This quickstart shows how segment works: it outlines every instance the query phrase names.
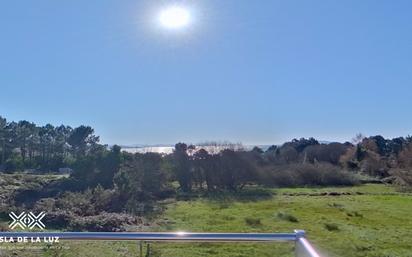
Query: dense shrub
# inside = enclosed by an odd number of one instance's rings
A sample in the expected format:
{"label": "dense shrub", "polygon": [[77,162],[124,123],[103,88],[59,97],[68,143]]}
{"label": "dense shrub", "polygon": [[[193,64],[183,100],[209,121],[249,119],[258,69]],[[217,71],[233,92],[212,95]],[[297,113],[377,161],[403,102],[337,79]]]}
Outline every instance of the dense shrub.
{"label": "dense shrub", "polygon": [[103,211],[119,211],[119,204],[121,204],[118,200],[118,193],[114,190],[106,190],[99,186],[93,189],[94,190],[89,189],[83,192],[67,192],[57,199],[55,203],[55,208],[67,210],[81,216],[95,215]]}
{"label": "dense shrub", "polygon": [[161,155],[154,153],[147,153],[145,154],[138,154],[127,156],[127,157],[118,174],[114,178],[116,190],[119,194],[121,201],[125,202],[126,209],[130,212],[136,213],[141,211],[142,204],[146,205],[150,202],[158,199],[162,196],[168,196],[169,188],[167,182],[167,174],[163,166],[163,161]]}
{"label": "dense shrub", "polygon": [[412,185],[412,169],[410,168],[408,169],[395,169],[391,171],[391,174],[394,176],[390,178],[394,178],[392,183],[399,186],[406,187],[411,187]]}
{"label": "dense shrub", "polygon": [[136,226],[142,223],[141,219],[137,217],[123,213],[111,213],[103,212],[97,215],[83,216],[76,215],[75,213],[65,210],[59,210],[55,211],[48,212],[44,219],[44,221],[48,228],[54,228],[59,229],[63,228],[68,230],[79,231],[111,232],[120,231],[125,231],[128,226]]}
{"label": "dense shrub", "polygon": [[76,217],[75,219],[71,220],[69,226],[71,230],[78,231],[85,231],[108,232],[117,232],[126,230],[126,226],[131,225],[137,225],[141,223],[139,219],[134,216],[122,213],[108,213],[104,212],[97,215],[92,216]]}
{"label": "dense shrub", "polygon": [[261,174],[262,178],[262,183],[271,186],[324,186],[328,185],[343,186],[343,185],[347,186],[354,185],[359,183],[352,173],[350,173],[330,164],[322,163],[317,164],[294,164],[272,167],[268,170],[265,170],[263,174]]}
{"label": "dense shrub", "polygon": [[349,144],[335,143],[332,143],[328,144],[311,145],[306,148],[304,154],[304,161],[308,161],[312,163],[317,162],[325,162],[330,163],[334,165],[338,164],[341,157],[343,155],[347,152],[348,149],[352,147],[353,146]]}
{"label": "dense shrub", "polygon": [[69,211],[63,210],[55,210],[53,211],[47,211],[47,215],[44,218],[44,222],[47,226],[47,228],[61,229],[62,228],[68,229],[71,222],[79,217],[73,213]]}
{"label": "dense shrub", "polygon": [[48,212],[44,219],[48,227],[55,228],[63,228],[71,230],[100,231],[120,231],[125,230],[124,226],[129,225],[137,225],[138,219],[134,216],[122,213],[114,213],[110,211],[120,212],[122,210],[119,207],[123,208],[123,204],[119,203],[118,196],[114,190],[106,190],[99,186],[93,189],[89,189],[83,192],[67,192],[56,199],[52,198],[44,198],[37,201],[34,207],[34,211],[38,212],[43,211]]}

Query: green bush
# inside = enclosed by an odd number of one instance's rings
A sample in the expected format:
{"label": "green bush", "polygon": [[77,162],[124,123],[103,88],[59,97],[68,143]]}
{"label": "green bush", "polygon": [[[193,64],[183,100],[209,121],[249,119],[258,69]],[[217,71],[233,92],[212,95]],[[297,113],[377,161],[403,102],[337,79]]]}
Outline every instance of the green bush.
{"label": "green bush", "polygon": [[258,226],[262,225],[261,220],[260,218],[256,218],[248,217],[246,218],[245,219],[245,223],[250,226]]}
{"label": "green bush", "polygon": [[6,160],[4,169],[7,173],[11,173],[17,171],[22,171],[24,168],[24,163],[20,155],[15,153],[13,153],[12,157],[7,160]]}
{"label": "green bush", "polygon": [[330,223],[326,223],[324,226],[326,230],[331,231],[338,231],[340,230],[337,224]]}

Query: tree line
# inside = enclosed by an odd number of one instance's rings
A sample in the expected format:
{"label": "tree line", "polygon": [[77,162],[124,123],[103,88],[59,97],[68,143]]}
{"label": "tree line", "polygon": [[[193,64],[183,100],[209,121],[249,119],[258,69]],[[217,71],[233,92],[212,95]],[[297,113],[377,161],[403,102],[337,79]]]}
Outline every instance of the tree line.
{"label": "tree line", "polygon": [[121,201],[128,202],[156,199],[177,191],[188,192],[199,190],[210,192],[221,191],[239,191],[248,185],[257,184],[269,186],[351,185],[359,182],[354,174],[359,173],[375,178],[383,178],[405,184],[411,184],[412,150],[412,137],[386,139],[381,136],[365,137],[358,135],[352,142],[338,143],[321,143],[313,138],[294,139],[279,146],[274,145],[265,150],[256,147],[249,151],[236,144],[216,145],[219,150],[215,151],[197,146],[177,143],[172,154],[142,153],[133,153],[122,152],[119,146],[108,147],[99,143],[99,137],[94,134],[93,128],[86,126],[72,127],[63,125],[55,127],[51,125],[39,126],[27,121],[9,122],[0,117],[0,171],[13,172],[28,169],[38,172],[58,171],[59,168],[68,167],[74,171],[68,179],[59,184],[59,191],[80,191],[98,186],[108,189],[115,189]]}
{"label": "tree line", "polygon": [[48,124],[44,126],[38,126],[31,122],[25,120],[17,122],[9,122],[4,118],[0,116],[0,171],[12,172],[17,171],[22,171],[28,169],[46,172],[51,171],[56,171],[60,168],[72,166],[77,159],[100,147],[99,143],[99,137],[95,136],[93,128],[89,126],[81,126],[74,128],[65,125],[55,126]]}

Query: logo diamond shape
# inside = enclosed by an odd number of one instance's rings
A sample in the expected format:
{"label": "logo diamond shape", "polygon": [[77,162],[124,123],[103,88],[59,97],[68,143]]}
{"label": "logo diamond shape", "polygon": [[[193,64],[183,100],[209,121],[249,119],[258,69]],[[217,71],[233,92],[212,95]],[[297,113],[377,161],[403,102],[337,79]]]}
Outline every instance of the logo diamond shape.
{"label": "logo diamond shape", "polygon": [[24,230],[24,229],[29,228],[30,230],[36,227],[40,228],[41,230],[45,229],[45,225],[42,221],[46,214],[45,212],[41,212],[37,215],[36,215],[32,212],[27,213],[23,212],[18,215],[17,215],[13,212],[12,211],[9,215],[12,220],[13,221],[9,224],[9,228],[14,229],[17,227],[19,227]]}

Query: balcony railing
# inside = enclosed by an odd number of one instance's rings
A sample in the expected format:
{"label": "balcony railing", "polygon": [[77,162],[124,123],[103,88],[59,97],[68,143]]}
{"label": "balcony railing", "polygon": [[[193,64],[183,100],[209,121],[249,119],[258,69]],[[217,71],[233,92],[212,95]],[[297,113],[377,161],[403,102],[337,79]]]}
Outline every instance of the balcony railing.
{"label": "balcony railing", "polygon": [[0,237],[7,238],[12,238],[16,241],[20,238],[34,238],[38,237],[43,238],[53,238],[57,237],[61,240],[107,240],[116,241],[123,240],[146,241],[165,241],[176,242],[180,241],[203,242],[287,242],[294,242],[295,246],[295,256],[298,257],[321,257],[320,256],[306,238],[304,230],[295,230],[295,233],[200,233],[178,232],[0,232]]}

